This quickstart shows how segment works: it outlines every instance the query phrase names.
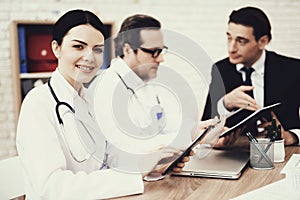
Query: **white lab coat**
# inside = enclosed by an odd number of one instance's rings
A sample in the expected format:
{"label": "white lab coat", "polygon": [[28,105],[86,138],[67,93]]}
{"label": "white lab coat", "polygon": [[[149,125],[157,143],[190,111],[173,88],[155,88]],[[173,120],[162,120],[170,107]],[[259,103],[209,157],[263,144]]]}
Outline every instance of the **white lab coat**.
{"label": "white lab coat", "polygon": [[[82,200],[89,199],[100,199],[120,196],[139,193],[143,193],[143,184],[141,174],[131,174],[110,169],[103,170],[99,170],[102,163],[98,161],[104,157],[106,149],[104,137],[98,134],[97,141],[97,160],[93,157],[89,157],[86,161],[79,163],[74,160],[70,153],[70,148],[76,149],[76,144],[79,150],[74,154],[82,155],[86,155],[85,149],[80,144],[80,140],[71,141],[71,145],[67,146],[65,142],[56,116],[55,107],[56,103],[50,92],[48,85],[45,84],[30,91],[24,100],[21,108],[17,130],[17,149],[23,165],[25,174],[25,180],[26,198],[32,200],[47,199],[54,200],[71,200],[78,199]],[[87,105],[84,99],[79,96],[63,77],[57,69],[52,75],[51,84],[59,100],[67,102],[73,107],[81,112],[86,112],[81,116],[88,119],[83,119],[92,126],[95,122],[88,113]],[[71,115],[69,110],[62,106],[59,110],[65,124],[69,124],[68,119]],[[98,126],[94,126],[95,132]]]}
{"label": "white lab coat", "polygon": [[[132,94],[122,82],[118,75],[119,74],[130,88],[134,89],[144,87],[147,83],[143,82],[129,67],[122,59],[118,57],[112,60],[110,67],[99,76],[93,83],[95,89],[94,96],[94,105],[95,117],[99,124],[100,128],[105,135],[108,141],[112,144],[111,146],[118,149],[120,157],[117,162],[113,162],[114,166],[121,170],[133,171],[138,170],[147,171],[155,161],[155,156],[147,153],[152,152],[163,145],[178,148],[183,148],[187,146],[191,143],[191,129],[194,127],[185,127],[185,131],[178,131],[181,126],[182,116],[179,109],[175,107],[176,103],[172,95],[166,95],[163,89],[161,92],[161,87],[151,86],[139,92],[135,90],[141,103],[134,102],[130,108],[131,102],[127,100]],[[167,121],[162,133],[148,138],[138,138],[139,130],[131,127],[142,125],[142,127],[150,107],[156,104],[156,96],[159,96],[163,108],[167,117]],[[141,111],[136,115],[130,115],[130,110]],[[128,160],[133,160],[137,163],[133,162],[129,163]],[[198,124],[195,119],[194,124]],[[146,165],[141,167],[141,164]]]}

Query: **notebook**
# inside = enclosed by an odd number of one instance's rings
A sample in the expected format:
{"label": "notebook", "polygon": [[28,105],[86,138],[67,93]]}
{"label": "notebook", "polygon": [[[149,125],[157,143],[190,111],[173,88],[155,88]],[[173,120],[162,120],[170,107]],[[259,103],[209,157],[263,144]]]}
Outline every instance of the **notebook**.
{"label": "notebook", "polygon": [[228,151],[216,150],[215,149],[210,152],[210,154],[204,158],[199,159],[195,156],[190,157],[190,161],[186,163],[181,173],[172,173],[172,175],[180,176],[201,177],[217,178],[228,179],[238,179],[241,175],[249,160],[249,152]]}

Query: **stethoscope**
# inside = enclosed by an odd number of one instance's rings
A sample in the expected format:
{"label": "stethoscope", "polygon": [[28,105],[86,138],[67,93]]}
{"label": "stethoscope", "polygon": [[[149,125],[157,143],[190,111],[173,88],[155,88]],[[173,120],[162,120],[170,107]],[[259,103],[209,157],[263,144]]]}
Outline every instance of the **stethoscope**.
{"label": "stethoscope", "polygon": [[[93,137],[83,123],[81,123],[89,137],[93,143],[94,147],[94,150],[91,152],[93,153],[87,153],[87,155],[82,159],[81,160],[76,157],[71,150],[68,142],[65,135],[64,127],[64,123],[61,117],[59,110],[60,107],[63,106],[67,107],[75,116],[75,110],[71,105],[66,102],[60,101],[54,91],[51,85],[50,80],[52,78],[49,78],[49,79],[47,82],[49,89],[52,95],[56,102],[55,110],[56,114],[56,116],[58,120],[62,134],[62,136],[67,146],[69,152],[72,157],[76,162],[81,163],[85,161],[90,158],[90,156],[96,152],[96,142]],[[75,132],[75,129],[74,130]]]}
{"label": "stethoscope", "polygon": [[[121,75],[117,73],[118,77],[119,77],[123,84],[126,88],[126,89],[130,91],[134,97],[138,100],[138,98],[136,94],[134,89],[128,86],[124,80],[121,76]],[[161,108],[161,110],[160,108],[161,112],[158,112],[156,116],[157,120],[160,120],[162,117],[164,113],[163,114],[163,109],[160,104],[160,101],[158,96],[156,96],[157,106],[158,104]]]}
{"label": "stethoscope", "polygon": [[[166,125],[166,115],[165,115],[163,107],[162,108],[161,103],[159,98],[157,95],[155,96],[157,104],[155,105],[150,108],[150,115],[152,122],[149,126],[145,128],[140,128],[145,132],[146,132],[150,130],[154,130],[155,128],[153,127],[158,127],[156,128],[159,133],[163,133],[163,131],[161,131]],[[116,72],[116,73],[120,79],[123,85],[125,86],[126,90],[130,91],[130,92],[136,100],[140,107],[144,108],[143,104],[140,101],[137,95],[135,90],[127,84],[120,74]],[[144,113],[147,114],[147,112],[148,111],[144,110]]]}

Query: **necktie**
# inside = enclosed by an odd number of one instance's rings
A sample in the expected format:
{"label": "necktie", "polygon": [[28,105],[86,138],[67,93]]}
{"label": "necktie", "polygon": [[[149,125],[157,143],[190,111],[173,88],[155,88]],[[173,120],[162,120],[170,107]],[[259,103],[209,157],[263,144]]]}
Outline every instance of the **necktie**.
{"label": "necktie", "polygon": [[[241,70],[245,72],[246,76],[246,78],[243,83],[245,85],[252,86],[251,75],[254,71],[254,69],[252,67],[244,66]],[[258,135],[258,131],[256,122],[252,122],[251,126],[250,124],[248,130],[249,131],[254,135]],[[254,98],[253,91],[252,89],[251,91],[247,91],[246,93],[253,98]],[[249,116],[249,111],[248,114]]]}
{"label": "necktie", "polygon": [[[255,70],[251,67],[242,67],[244,68],[240,69],[246,73],[246,78],[244,82],[242,83],[245,85],[252,86],[251,75],[254,71]],[[253,91],[253,90],[245,92],[252,97],[253,98],[254,98]]]}

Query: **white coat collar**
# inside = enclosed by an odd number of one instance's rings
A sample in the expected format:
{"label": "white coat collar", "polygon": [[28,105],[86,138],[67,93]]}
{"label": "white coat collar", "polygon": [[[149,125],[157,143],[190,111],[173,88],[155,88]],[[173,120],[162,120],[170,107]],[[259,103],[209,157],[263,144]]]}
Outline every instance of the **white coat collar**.
{"label": "white coat collar", "polygon": [[86,94],[86,90],[84,87],[82,88],[80,96],[79,95],[78,93],[63,76],[59,70],[58,67],[52,74],[50,82],[53,89],[59,101],[63,101],[73,106],[75,101],[80,100],[78,99],[84,100],[85,94]]}
{"label": "white coat collar", "polygon": [[111,61],[111,66],[110,70],[111,70],[118,74],[127,82],[128,81],[131,86],[133,84],[134,88],[135,87],[141,86],[146,84],[146,82],[145,82],[131,69],[122,58],[118,57]]}

